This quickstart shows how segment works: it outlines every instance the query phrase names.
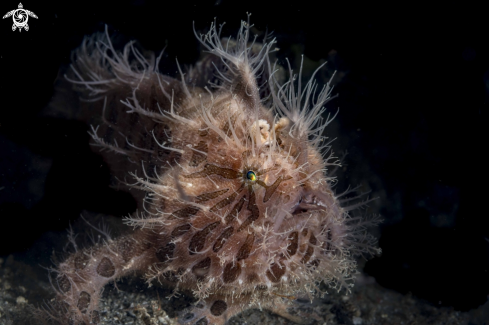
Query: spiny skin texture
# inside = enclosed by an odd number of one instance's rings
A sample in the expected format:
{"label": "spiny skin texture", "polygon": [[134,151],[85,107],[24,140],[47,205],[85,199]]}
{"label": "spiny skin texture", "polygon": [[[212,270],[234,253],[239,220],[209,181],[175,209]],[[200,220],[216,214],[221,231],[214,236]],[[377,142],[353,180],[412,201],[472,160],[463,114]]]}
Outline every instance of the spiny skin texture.
{"label": "spiny skin texture", "polygon": [[297,322],[308,321],[286,313],[288,298],[313,297],[323,293],[319,285],[323,282],[333,288],[349,287],[356,271],[355,254],[378,252],[364,228],[375,223],[352,217],[347,213],[359,205],[344,207],[331,188],[334,179],[327,174],[329,166],[339,165],[328,152],[330,148],[322,134],[329,121],[321,118],[330,90],[329,84],[316,94],[316,83],[312,80],[304,86],[290,71],[290,80],[282,85],[276,80],[276,68],[269,59],[273,43],[249,44],[249,25],[243,22],[236,39],[222,41],[214,23],[208,34],[198,37],[209,52],[179,80],[158,73],[159,59],[151,53],[143,55],[129,43],[121,53],[115,50],[106,34],[88,37],[73,55],[72,71],[65,77],[85,102],[82,114],[101,117],[101,127],[91,127],[95,145],[105,148],[104,156],[116,177],[127,180],[130,174],[136,181],[124,184],[140,193],[140,212],[125,220],[136,229],[132,234],[113,239],[108,235],[104,242],[85,249],[78,249],[57,267],[53,282],[58,295],[50,315],[60,323],[81,324],[97,323],[100,318],[97,308],[102,289],[109,282],[136,272],[144,275],[148,282],[158,281],[173,286],[176,290],[191,290],[199,300],[198,304],[177,319],[182,324],[224,324],[230,317],[248,308],[268,308]]}

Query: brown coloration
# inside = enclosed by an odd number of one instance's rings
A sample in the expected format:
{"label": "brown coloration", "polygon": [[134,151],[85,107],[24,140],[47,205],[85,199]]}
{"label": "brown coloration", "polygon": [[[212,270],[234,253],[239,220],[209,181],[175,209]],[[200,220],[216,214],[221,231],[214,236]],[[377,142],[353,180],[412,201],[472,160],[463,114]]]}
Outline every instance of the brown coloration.
{"label": "brown coloration", "polygon": [[247,207],[247,211],[248,209],[251,213],[251,214],[241,225],[238,229],[238,233],[239,232],[245,229],[249,226],[255,221],[259,218],[260,214],[258,207],[256,204],[256,196],[254,191],[250,193],[250,198]]}
{"label": "brown coloration", "polygon": [[314,248],[310,246],[308,246],[305,254],[301,260],[300,262],[304,264],[307,263],[313,254],[314,252]]}
{"label": "brown coloration", "polygon": [[226,198],[222,200],[212,207],[209,211],[211,212],[215,212],[220,209],[232,203],[235,199],[237,195],[237,193],[233,193],[233,194]]}
{"label": "brown coloration", "polygon": [[239,177],[240,173],[234,170],[226,168],[224,168],[214,165],[210,164],[206,164],[203,170],[199,172],[193,173],[189,175],[182,175],[186,178],[201,178],[213,175],[217,175],[227,179],[234,179]]}
{"label": "brown coloration", "polygon": [[190,230],[191,226],[188,222],[187,224],[185,224],[175,227],[171,233],[171,237],[174,238],[182,236]]}
{"label": "brown coloration", "polygon": [[309,241],[310,244],[315,245],[317,244],[317,238],[313,235],[315,234],[311,233]]}
{"label": "brown coloration", "polygon": [[215,192],[205,193],[200,195],[196,197],[196,202],[199,203],[205,202],[209,200],[211,200],[218,197],[223,194],[227,192],[230,189],[223,189],[225,190],[213,191]]}
{"label": "brown coloration", "polygon": [[64,274],[57,278],[59,289],[60,287],[61,292],[66,293],[71,289],[71,284],[68,278],[65,274]]}
{"label": "brown coloration", "polygon": [[221,223],[219,222],[214,222],[195,234],[190,241],[189,248],[189,254],[191,255],[195,254],[199,252],[204,248],[207,237],[211,232],[213,230]]}
{"label": "brown coloration", "polygon": [[216,254],[222,248],[228,239],[233,233],[234,232],[234,228],[233,227],[229,227],[225,229],[217,239],[213,247],[213,250]]}
{"label": "brown coloration", "polygon": [[227,303],[222,300],[216,300],[213,304],[210,309],[212,315],[216,316],[220,316],[225,312],[227,308]]}
{"label": "brown coloration", "polygon": [[[189,163],[189,166],[194,167],[198,166],[199,164],[205,160],[206,160],[208,149],[207,145],[204,141],[200,141],[197,146],[194,147],[195,150],[192,152],[192,157]],[[194,151],[196,150],[198,150],[198,151]]]}
{"label": "brown coloration", "polygon": [[[52,313],[58,323],[78,325],[99,322],[98,304],[105,285],[124,276],[143,274],[148,282],[157,281],[194,294],[201,305],[177,320],[182,325],[223,325],[230,317],[247,308],[268,308],[286,316],[282,307],[282,297],[323,294],[324,288],[320,283],[348,286],[353,280],[356,266],[354,256],[374,251],[373,240],[364,233],[366,222],[348,216],[348,209],[341,207],[338,198],[331,189],[331,176],[324,173],[335,164],[331,156],[323,157],[320,151],[325,144],[322,130],[330,122],[321,115],[329,94],[329,84],[318,94],[314,93],[318,86],[313,80],[296,88],[301,75],[295,76],[290,70],[290,79],[283,85],[278,80],[281,69],[268,62],[272,44],[248,44],[250,23],[242,25],[237,39],[222,42],[214,24],[208,34],[200,39],[207,52],[194,67],[178,78],[163,75],[158,71],[159,59],[149,52],[136,50],[130,42],[122,52],[115,49],[107,36],[98,34],[87,39],[73,55],[73,69],[65,76],[81,100],[79,118],[94,125],[91,130],[94,145],[105,150],[101,153],[110,167],[114,180],[134,177],[134,182],[127,180],[120,188],[131,189],[138,203],[138,212],[126,219],[126,223],[137,230],[113,240],[106,231],[99,231],[106,237],[92,247],[76,251],[59,264],[53,287],[56,291],[56,307],[64,303],[68,306]],[[298,316],[289,316],[293,321],[304,321]]]}
{"label": "brown coloration", "polygon": [[115,273],[115,268],[113,263],[107,257],[103,257],[96,269],[97,273],[102,276],[108,278],[112,277]]}
{"label": "brown coloration", "polygon": [[173,216],[178,219],[187,218],[189,218],[193,216],[198,213],[200,209],[196,207],[192,206],[186,206],[185,208],[178,210],[172,213]]}
{"label": "brown coloration", "polygon": [[118,247],[118,250],[122,257],[125,263],[126,262],[127,262],[139,252],[134,251],[136,247],[131,239],[132,238],[124,238],[120,243]]}
{"label": "brown coloration", "polygon": [[255,236],[254,234],[248,234],[245,241],[241,247],[240,248],[236,256],[236,260],[239,261],[248,258],[250,254],[253,247]]}
{"label": "brown coloration", "polygon": [[83,252],[79,252],[74,259],[74,265],[75,269],[79,271],[84,270],[86,266],[89,261],[90,257]]}
{"label": "brown coloration", "polygon": [[77,306],[81,313],[85,314],[86,313],[90,303],[91,297],[86,291],[82,291],[79,296]]}
{"label": "brown coloration", "polygon": [[199,278],[205,277],[209,271],[209,270],[211,266],[211,261],[210,257],[207,257],[192,267],[192,272]]}
{"label": "brown coloration", "polygon": [[298,238],[299,240],[298,232],[294,232],[288,236],[290,241],[288,248],[287,246],[287,252],[289,257],[293,256],[297,252],[298,246]]}
{"label": "brown coloration", "polygon": [[266,191],[263,200],[263,202],[268,202],[272,196],[275,192],[282,181],[283,179],[281,175],[274,183],[266,188]]}
{"label": "brown coloration", "polygon": [[239,276],[241,273],[241,266],[239,263],[233,262],[228,262],[224,268],[223,273],[223,279],[224,283],[231,283],[235,281]]}
{"label": "brown coloration", "polygon": [[279,263],[274,263],[270,266],[270,270],[267,270],[266,274],[269,279],[273,282],[276,283],[280,282],[281,277],[285,274],[286,270],[286,266]]}
{"label": "brown coloration", "polygon": [[228,213],[225,219],[226,223],[227,224],[228,224],[233,221],[240,212],[246,199],[247,198],[243,196],[234,206],[232,210]]}
{"label": "brown coloration", "polygon": [[174,243],[167,243],[164,247],[156,252],[156,256],[160,262],[164,263],[173,258],[173,255],[176,247]]}
{"label": "brown coloration", "polygon": [[247,275],[247,279],[248,283],[252,284],[259,281],[259,278],[257,274],[255,273],[251,273]]}
{"label": "brown coloration", "polygon": [[97,324],[101,321],[99,312],[97,310],[93,310],[95,311],[92,311],[92,317],[91,315],[92,322],[93,324]]}

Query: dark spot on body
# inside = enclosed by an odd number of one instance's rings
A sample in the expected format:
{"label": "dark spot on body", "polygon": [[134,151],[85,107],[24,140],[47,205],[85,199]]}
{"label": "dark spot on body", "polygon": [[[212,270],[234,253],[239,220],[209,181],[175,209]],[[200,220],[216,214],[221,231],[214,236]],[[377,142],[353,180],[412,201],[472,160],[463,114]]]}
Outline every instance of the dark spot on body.
{"label": "dark spot on body", "polygon": [[85,314],[86,313],[89,306],[91,300],[91,296],[86,291],[82,291],[79,296],[77,306],[81,313]]}
{"label": "dark spot on body", "polygon": [[293,232],[293,233],[289,235],[288,240],[289,238],[289,244],[287,248],[287,252],[289,256],[293,256],[297,251],[298,247],[298,232]]}
{"label": "dark spot on body", "polygon": [[173,256],[175,248],[176,247],[174,243],[167,243],[164,247],[160,249],[156,252],[156,256],[159,261],[163,263],[166,262],[172,258],[173,258]]}
{"label": "dark spot on body", "polygon": [[213,247],[213,251],[217,253],[224,245],[229,237],[233,234],[234,230],[234,228],[233,227],[229,227],[225,229],[217,239]]}
{"label": "dark spot on body", "polygon": [[286,266],[278,263],[273,263],[270,268],[270,270],[267,270],[266,274],[267,276],[270,280],[271,281],[275,283],[279,282],[282,276],[285,274],[286,270]]}
{"label": "dark spot on body", "polygon": [[238,252],[236,257],[237,261],[248,258],[251,252],[253,245],[255,236],[253,235],[255,234],[248,234],[244,244],[241,247]]}
{"label": "dark spot on body", "polygon": [[97,310],[93,310],[95,311],[92,311],[91,320],[93,324],[97,324],[101,321],[99,312]]}
{"label": "dark spot on body", "polygon": [[191,167],[195,167],[197,166],[204,161],[207,157],[206,153],[208,152],[208,147],[206,143],[207,142],[201,141],[193,148],[196,150],[192,150],[192,156],[189,162],[189,166]]}
{"label": "dark spot on body", "polygon": [[311,233],[309,241],[310,244],[315,245],[317,244],[317,240],[313,233]]}
{"label": "dark spot on body", "polygon": [[235,205],[231,211],[226,215],[225,220],[226,224],[228,224],[237,218],[237,216],[241,210],[246,199],[246,198],[244,195]]}
{"label": "dark spot on body", "polygon": [[64,293],[68,292],[71,288],[71,284],[68,278],[65,274],[64,274],[57,278],[58,285],[61,291]]}
{"label": "dark spot on body", "polygon": [[187,223],[188,224],[185,224],[175,227],[171,233],[171,237],[174,238],[180,237],[189,231],[191,227],[191,225]]}
{"label": "dark spot on body", "polygon": [[210,210],[210,212],[215,212],[220,209],[232,203],[235,199],[237,195],[237,193],[233,193],[233,194],[226,198],[222,200],[213,206]]}
{"label": "dark spot on body", "polygon": [[199,212],[200,210],[199,208],[192,206],[187,206],[182,209],[176,211],[172,213],[173,217],[176,218],[180,219],[185,218],[189,218],[193,216]]}
{"label": "dark spot on body", "polygon": [[219,166],[208,164],[206,164],[203,170],[199,172],[194,173],[187,175],[183,175],[183,177],[190,178],[201,178],[209,176],[214,174],[222,177],[228,179],[234,179],[240,177],[241,173],[231,169],[219,167]]}
{"label": "dark spot on body", "polygon": [[216,300],[213,304],[210,309],[211,314],[215,316],[220,316],[225,312],[227,308],[227,303],[222,300]]}
{"label": "dark spot on body", "polygon": [[269,201],[271,197],[275,192],[280,184],[283,180],[283,177],[281,176],[271,185],[266,187],[266,191],[263,200],[263,202],[265,202]]}
{"label": "dark spot on body", "polygon": [[256,273],[252,273],[247,275],[247,280],[249,284],[256,282],[260,281],[259,280],[259,278],[257,274]]}
{"label": "dark spot on body", "polygon": [[204,137],[206,137],[208,134],[209,133],[207,128],[202,128],[204,129],[199,129],[199,136]]}
{"label": "dark spot on body", "polygon": [[198,252],[202,251],[205,245],[207,236],[221,223],[219,221],[211,224],[207,226],[202,230],[196,233],[192,238],[189,245],[189,254],[192,255]]}
{"label": "dark spot on body", "polygon": [[74,259],[74,265],[76,270],[79,271],[84,269],[88,263],[90,258],[88,255],[86,255],[83,251],[78,253],[77,254]]}
{"label": "dark spot on body", "polygon": [[254,191],[251,191],[250,196],[249,202],[248,203],[247,208],[251,213],[249,217],[242,223],[238,229],[238,233],[239,232],[245,229],[255,221],[259,218],[259,209],[256,203],[256,196]]}
{"label": "dark spot on body", "polygon": [[115,267],[111,260],[107,257],[103,257],[96,269],[96,272],[101,276],[108,278],[112,277],[115,273]]}
{"label": "dark spot on body", "polygon": [[314,252],[314,248],[310,246],[309,245],[305,254],[301,260],[301,263],[306,264],[309,260],[310,259]]}
{"label": "dark spot on body", "polygon": [[223,273],[223,280],[225,283],[229,283],[233,282],[238,278],[241,273],[241,266],[239,263],[235,262],[229,262],[229,263],[225,265]]}
{"label": "dark spot on body", "polygon": [[124,238],[118,243],[117,248],[118,246],[118,251],[124,261],[124,262],[128,262],[131,258],[135,256],[136,252],[136,244],[129,238]]}
{"label": "dark spot on body", "polygon": [[192,267],[192,271],[197,277],[198,278],[202,278],[206,276],[210,270],[211,265],[211,261],[210,257],[207,257]]}
{"label": "dark spot on body", "polygon": [[214,191],[216,192],[205,193],[198,196],[195,198],[196,203],[200,203],[208,201],[218,197],[223,194],[227,192],[230,189],[223,189],[225,190]]}

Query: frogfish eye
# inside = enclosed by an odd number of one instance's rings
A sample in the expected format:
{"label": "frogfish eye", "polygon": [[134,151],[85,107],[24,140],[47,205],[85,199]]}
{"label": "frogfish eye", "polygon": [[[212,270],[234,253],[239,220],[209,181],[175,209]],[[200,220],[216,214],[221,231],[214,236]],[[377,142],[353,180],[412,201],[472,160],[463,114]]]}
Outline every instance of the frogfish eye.
{"label": "frogfish eye", "polygon": [[248,171],[246,174],[247,179],[251,181],[256,181],[256,176],[255,172],[251,171]]}

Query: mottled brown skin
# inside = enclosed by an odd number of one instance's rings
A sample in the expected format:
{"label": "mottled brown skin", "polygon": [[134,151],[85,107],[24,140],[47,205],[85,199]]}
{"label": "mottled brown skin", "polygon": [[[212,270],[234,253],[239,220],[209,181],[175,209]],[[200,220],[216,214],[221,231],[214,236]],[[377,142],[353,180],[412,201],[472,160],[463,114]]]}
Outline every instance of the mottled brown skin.
{"label": "mottled brown skin", "polygon": [[[180,81],[159,74],[154,57],[146,57],[142,67],[134,67],[123,53],[118,54],[104,36],[89,37],[75,54],[72,72],[67,76],[81,98],[93,99],[91,116],[98,111],[102,128],[92,131],[95,144],[105,149],[104,157],[117,177],[123,179],[131,173],[137,183],[128,186],[139,191],[141,212],[126,220],[128,224],[137,228],[132,234],[114,239],[109,238],[93,247],[75,252],[58,266],[53,284],[57,292],[57,310],[51,315],[61,323],[84,324],[99,322],[98,304],[101,290],[109,282],[134,273],[143,274],[149,282],[158,281],[180,290],[191,290],[200,302],[177,319],[180,324],[223,324],[234,315],[247,308],[268,308],[297,322],[308,322],[301,317],[288,314],[286,302],[300,296],[312,297],[321,293],[318,284],[322,281],[336,288],[347,286],[355,269],[354,253],[373,250],[370,242],[360,241],[364,227],[352,222],[330,187],[330,179],[326,173],[330,158],[322,159],[317,139],[323,137],[312,130],[321,124],[318,111],[313,106],[310,115],[301,112],[301,98],[296,106],[275,88],[258,84],[256,76],[260,71],[268,77],[272,74],[271,65],[265,70],[271,43],[262,45],[264,50],[258,54],[247,48],[249,28],[243,25],[233,50],[223,50],[214,26],[202,41],[212,52]],[[219,87],[209,92],[198,80],[207,80],[203,75],[215,74],[220,62],[225,62],[227,68],[222,70]],[[273,102],[262,102],[265,92],[273,92]],[[97,41],[104,41],[105,47],[97,47]]]}

